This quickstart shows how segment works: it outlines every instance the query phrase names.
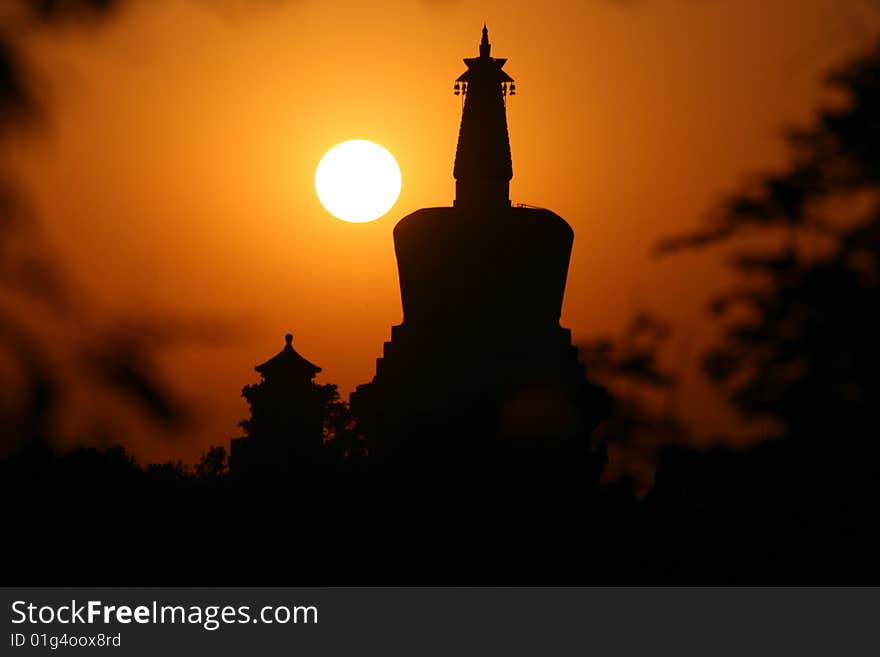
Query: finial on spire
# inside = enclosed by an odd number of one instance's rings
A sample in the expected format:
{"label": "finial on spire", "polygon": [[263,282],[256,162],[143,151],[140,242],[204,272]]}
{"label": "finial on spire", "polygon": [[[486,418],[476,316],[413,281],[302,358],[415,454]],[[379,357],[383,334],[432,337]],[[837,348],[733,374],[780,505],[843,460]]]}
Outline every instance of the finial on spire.
{"label": "finial on spire", "polygon": [[479,50],[480,52],[480,57],[487,58],[490,56],[490,52],[491,46],[488,39],[488,30],[485,22],[482,31],[482,37]]}
{"label": "finial on spire", "polygon": [[291,333],[287,333],[285,336],[285,340],[286,346],[292,346],[293,335]]}

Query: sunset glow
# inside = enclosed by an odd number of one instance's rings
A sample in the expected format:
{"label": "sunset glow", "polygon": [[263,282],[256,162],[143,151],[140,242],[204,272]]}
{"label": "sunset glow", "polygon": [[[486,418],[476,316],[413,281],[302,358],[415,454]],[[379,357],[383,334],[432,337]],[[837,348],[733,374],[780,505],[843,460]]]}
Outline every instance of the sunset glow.
{"label": "sunset glow", "polygon": [[[571,224],[575,234],[561,320],[577,340],[616,333],[643,307],[683,327],[672,336],[671,359],[694,402],[691,421],[706,432],[726,423],[709,387],[697,385],[706,325],[705,305],[724,279],[724,262],[695,254],[677,258],[651,257],[658,239],[691,228],[746,176],[782,163],[781,128],[804,123],[825,94],[821,83],[828,69],[868,43],[875,28],[855,1],[787,3],[743,2],[608,2],[562,4],[550,13],[538,3],[487,3],[477,11],[465,3],[395,2],[381,6],[329,1],[318,11],[308,3],[224,2],[241,8],[213,11],[206,2],[127,2],[98,29],[32,33],[21,43],[46,93],[44,130],[21,135],[9,148],[3,163],[75,288],[124,314],[220,318],[232,325],[224,342],[215,331],[182,336],[167,359],[167,379],[200,413],[187,440],[165,440],[149,425],[136,431],[125,423],[126,444],[140,459],[193,461],[220,438],[236,435],[247,406],[238,393],[253,378],[254,361],[292,330],[299,348],[324,369],[318,378],[338,384],[343,398],[373,375],[377,356],[403,314],[391,229],[416,208],[450,205],[454,197],[453,160],[463,105],[452,89],[466,56],[475,56],[483,20],[489,20],[494,48],[517,81],[517,95],[507,101],[514,172],[510,200],[554,209]],[[333,145],[363,136],[393,153],[406,179],[396,203],[379,220],[355,226],[329,215],[315,191],[316,166]],[[838,28],[842,11],[866,27],[864,36]],[[84,395],[72,402],[78,410],[98,402]],[[84,432],[74,425],[69,440]]]}

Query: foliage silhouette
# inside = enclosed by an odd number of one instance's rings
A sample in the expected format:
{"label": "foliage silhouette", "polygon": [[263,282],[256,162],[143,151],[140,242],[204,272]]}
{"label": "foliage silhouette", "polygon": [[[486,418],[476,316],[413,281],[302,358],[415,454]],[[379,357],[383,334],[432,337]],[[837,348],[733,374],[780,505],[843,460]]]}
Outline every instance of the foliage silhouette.
{"label": "foliage silhouette", "polygon": [[[880,44],[831,75],[829,82],[843,102],[819,112],[811,128],[790,131],[791,161],[785,170],[765,176],[754,188],[727,201],[703,229],[672,238],[659,245],[662,252],[736,244],[732,265],[739,274],[739,283],[713,301],[709,309],[724,325],[724,337],[705,355],[705,372],[724,389],[745,418],[770,423],[769,442],[741,452],[719,449],[702,454],[687,450],[669,450],[662,459],[648,505],[654,522],[688,535],[688,526],[699,526],[707,538],[737,546],[739,578],[775,576],[803,583],[807,571],[810,581],[876,580],[878,542],[872,521],[880,497],[878,451],[880,386],[877,377],[880,347],[880,118]],[[670,551],[687,552],[685,540],[671,542]]]}
{"label": "foliage silhouette", "polygon": [[195,467],[194,473],[197,478],[203,480],[215,480],[227,475],[229,470],[228,455],[227,450],[221,446],[213,446],[206,452],[205,452]]}
{"label": "foliage silhouette", "polygon": [[[113,398],[114,406],[129,407],[170,435],[188,424],[189,414],[157,364],[157,343],[148,322],[110,316],[95,305],[59,266],[57,256],[40,231],[38,222],[6,170],[0,173],[0,381],[20,394],[7,396],[0,407],[0,453],[30,443],[58,444],[65,415],[71,412],[73,394],[84,389],[89,396]],[[21,43],[34,30],[56,35],[56,29],[75,22],[87,21],[99,24],[125,3],[120,0],[10,0],[0,20],[0,149],[6,145],[14,132],[23,133],[42,127],[50,118],[38,89],[37,77]],[[101,427],[108,420],[99,412],[85,424]],[[88,441],[91,436],[76,436],[77,440]]]}
{"label": "foliage silhouette", "polygon": [[728,389],[733,403],[749,418],[778,420],[780,437],[795,438],[820,450],[837,443],[830,451],[875,461],[878,388],[880,316],[880,113],[880,43],[873,50],[830,75],[830,85],[845,99],[842,105],[820,111],[812,127],[789,133],[792,156],[788,169],[765,177],[754,190],[729,200],[707,228],[666,241],[660,248],[665,251],[704,247],[742,236],[759,241],[760,246],[736,253],[732,266],[740,273],[741,284],[712,301],[711,312],[727,322],[724,340],[708,353],[704,364],[710,376]]}
{"label": "foliage silhouette", "polygon": [[677,379],[659,364],[661,354],[673,330],[668,324],[645,312],[637,313],[620,335],[583,341],[580,345],[581,356],[593,378],[614,394],[614,408],[611,417],[597,429],[596,440],[600,449],[608,452],[608,468],[605,473],[606,480],[619,480],[617,485],[644,493],[651,485],[659,453],[666,445],[687,444],[691,440],[688,431],[675,409],[667,402],[677,394]]}

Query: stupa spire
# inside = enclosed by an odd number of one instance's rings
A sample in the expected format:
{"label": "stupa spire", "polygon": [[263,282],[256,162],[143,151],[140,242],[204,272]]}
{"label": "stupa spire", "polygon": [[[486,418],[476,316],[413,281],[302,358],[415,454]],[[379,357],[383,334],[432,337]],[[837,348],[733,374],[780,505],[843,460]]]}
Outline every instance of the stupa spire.
{"label": "stupa spire", "polygon": [[468,69],[456,79],[455,92],[465,94],[454,168],[456,183],[456,196],[454,205],[461,208],[482,211],[509,207],[509,182],[512,177],[512,165],[506,116],[505,100],[508,92],[513,93],[513,79],[502,70],[506,60],[490,56],[491,45],[488,38],[488,30],[484,23],[479,49],[480,57],[463,59]]}

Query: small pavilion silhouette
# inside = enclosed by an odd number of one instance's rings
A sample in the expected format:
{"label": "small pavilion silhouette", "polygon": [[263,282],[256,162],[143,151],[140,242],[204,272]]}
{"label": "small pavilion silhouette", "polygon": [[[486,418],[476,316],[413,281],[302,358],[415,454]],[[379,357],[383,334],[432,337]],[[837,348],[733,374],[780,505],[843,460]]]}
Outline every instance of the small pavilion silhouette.
{"label": "small pavilion silhouette", "polygon": [[393,231],[404,318],[392,331],[371,383],[360,385],[350,397],[351,407],[371,441],[371,455],[387,464],[452,468],[480,465],[515,446],[587,451],[590,433],[609,410],[606,391],[588,382],[569,333],[559,322],[574,230],[559,216],[546,209],[512,205],[508,195],[512,168],[505,104],[516,91],[514,80],[502,70],[507,59],[493,58],[485,25],[477,57],[464,59],[467,69],[455,82],[454,90],[464,101],[454,167],[456,194],[453,206],[421,209],[401,219]]}
{"label": "small pavilion silhouette", "polygon": [[285,335],[285,346],[278,354],[253,369],[261,375],[261,382],[243,387],[242,394],[251,408],[251,418],[240,423],[248,436],[232,439],[230,446],[230,469],[237,474],[244,473],[258,474],[274,470],[286,470],[292,467],[305,470],[317,464],[322,451],[324,406],[326,393],[312,380],[322,369],[304,358],[293,347],[293,334]]}

